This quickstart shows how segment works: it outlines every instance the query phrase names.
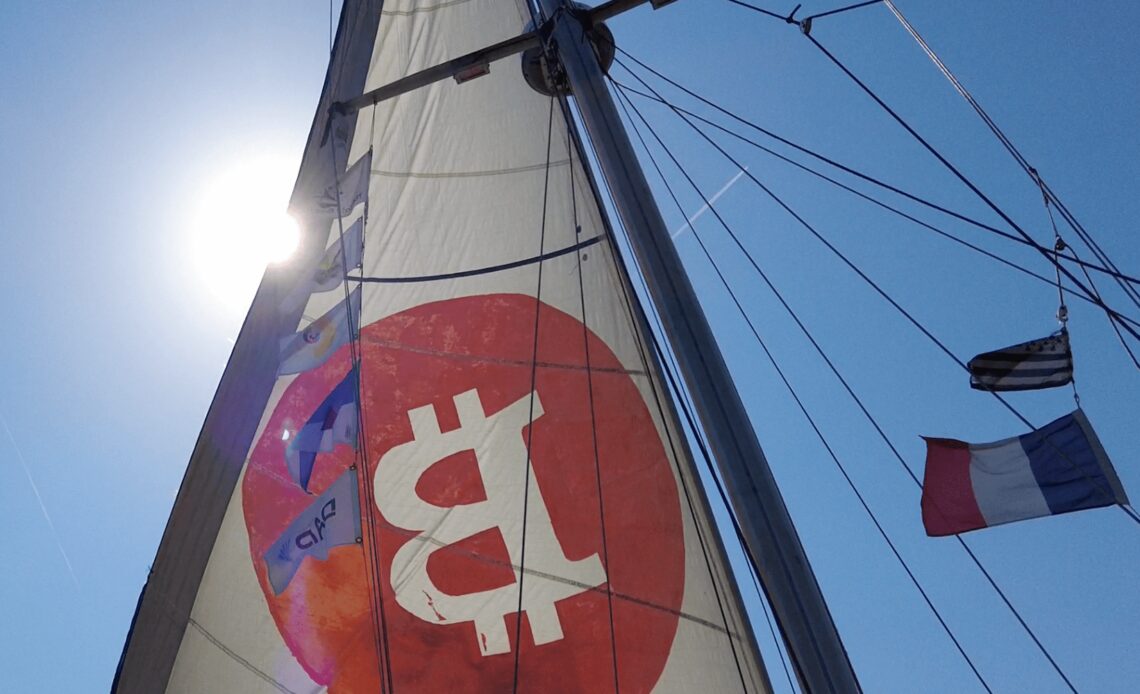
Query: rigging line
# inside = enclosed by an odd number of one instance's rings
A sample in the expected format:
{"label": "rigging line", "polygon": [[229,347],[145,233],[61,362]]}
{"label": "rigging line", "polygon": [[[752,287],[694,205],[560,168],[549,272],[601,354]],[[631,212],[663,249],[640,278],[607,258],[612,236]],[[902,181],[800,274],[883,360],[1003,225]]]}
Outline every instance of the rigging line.
{"label": "rigging line", "polygon": [[[759,570],[755,560],[746,550],[746,543],[742,529],[729,501],[722,482],[713,465],[711,455],[700,428],[696,423],[692,410],[693,405],[688,394],[678,383],[679,368],[674,355],[656,340],[655,336],[651,336],[654,348],[668,381],[669,389],[682,412],[689,432],[696,443],[706,470],[713,481],[719,497],[733,528],[741,553],[745,556],[747,567],[764,613],[772,639],[790,688],[794,692],[796,688],[793,684],[787,662],[791,654],[782,638],[777,636],[772,621],[773,617],[779,624],[779,618],[774,612],[769,616],[768,605],[771,601],[770,597],[759,581]],[[653,317],[659,331],[664,331],[659,316],[654,313]]]}
{"label": "rigging line", "polygon": [[[665,364],[660,347],[650,326],[645,308],[635,297],[630,270],[619,246],[609,219],[603,215],[601,221],[610,252],[614,261],[612,268],[620,291],[619,296],[626,312],[643,371],[630,373],[646,374],[658,416],[665,433],[673,466],[686,500],[709,577],[725,633],[731,634],[726,613],[721,601],[719,585],[713,572],[702,525],[698,521],[673,435],[674,425],[679,433],[682,429],[674,411],[672,416],[668,416],[662,404],[658,380],[660,373],[672,377]],[[604,204],[601,193],[587,165],[583,161],[583,168],[595,202],[601,208]],[[656,372],[651,370],[647,350],[642,338],[643,333],[652,340],[658,358],[652,362],[660,369]],[[747,691],[744,670],[736,651],[734,642],[730,639],[730,649],[743,688]],[[569,133],[577,145],[579,151],[585,151],[585,145],[576,129],[571,129]],[[759,663],[761,690],[767,681],[765,668]],[[644,293],[648,291],[645,277],[639,273],[638,279]],[[743,547],[743,535],[737,523],[735,527],[738,539]],[[684,409],[692,430],[697,429],[688,411]],[[741,601],[736,605],[742,614],[748,614]],[[712,465],[705,450],[706,465],[711,471]],[[654,315],[657,325],[661,330],[660,316]],[[723,489],[719,489],[723,501],[725,499]],[[747,629],[747,624],[741,624],[741,629]],[[727,559],[722,550],[721,559]],[[564,109],[569,109],[564,100]],[[751,563],[752,558],[744,553]],[[742,638],[749,639],[746,633]]]}
{"label": "rigging line", "polygon": [[[694,227],[693,236],[755,338],[798,406],[874,525],[956,648],[985,690],[992,694],[992,690],[952,631],[868,504],[774,357],[699,234]],[[767,276],[749,255],[749,259],[766,284],[813,345],[887,443],[898,454],[877,423],[869,414],[863,404],[816,341]],[[637,108],[633,106],[634,111],[693,189],[705,200],[703,193]],[[717,210],[710,206],[710,211],[743,252],[737,237]],[[680,203],[670,185],[665,181],[666,188],[679,209]],[[664,176],[651,152],[650,159],[664,182]]]}
{"label": "rigging line", "polygon": [[[1068,209],[1063,202],[1053,192],[1045,180],[1039,179],[1044,190],[1069,225],[1077,234],[1092,250],[1095,256],[1101,259],[1106,266],[1119,272],[1118,267],[1100,247],[1083,226]],[[1140,292],[1131,286],[1126,289],[1126,293],[1131,292],[1135,300],[1140,304]]]}
{"label": "rigging line", "polygon": [[[1055,242],[1055,247],[1059,249],[1064,246],[1053,214],[1049,196],[1043,189],[1044,205],[1054,232]],[[1132,349],[1127,343],[1116,322],[1110,319],[1109,323],[1122,346],[1136,367],[1140,370],[1140,363]],[[1057,276],[1057,284],[1060,301],[1060,306],[1058,310],[1058,318],[1062,321],[1063,330],[1067,320],[1067,310],[1064,303],[1064,297],[1059,270]],[[1081,268],[1093,291],[1100,292],[1087,269]],[[1079,407],[1080,400],[1076,385],[1075,378],[1071,377],[1074,399]],[[1072,253],[1076,255],[1075,248]]]}
{"label": "rigging line", "polygon": [[[689,394],[678,383],[680,369],[674,354],[657,340],[655,334],[649,331],[655,353],[662,365],[662,370],[667,379],[667,384],[684,417],[688,431],[696,443],[709,476],[713,481],[719,497],[733,527],[734,533],[747,564],[762,605],[776,649],[785,673],[793,690],[785,653],[790,657],[791,653],[787,648],[787,644],[772,631],[772,625],[766,605],[771,602],[769,595],[757,582],[759,570],[754,557],[747,550],[742,528],[724,489],[723,484],[712,463],[712,458],[702,430],[696,422],[692,411],[694,407]],[[655,311],[651,314],[658,331],[664,335],[664,329],[659,315]],[[646,152],[649,151],[639,130],[634,123],[634,131]],[[642,277],[641,285],[644,292],[648,290]],[[772,616],[779,622],[778,614]]]}
{"label": "rigging line", "polygon": [[[366,511],[361,510],[361,517],[366,518],[371,549],[361,546],[367,560],[366,573],[371,571],[374,590],[369,591],[369,605],[378,638],[373,644],[377,657],[378,675],[381,681],[381,692],[394,693],[386,615],[383,600],[383,574],[379,556],[379,536],[371,509],[376,507],[372,485],[368,484],[367,432],[362,382],[362,346],[360,339],[361,326],[355,324],[352,309],[351,290],[348,281],[347,251],[341,205],[340,169],[336,154],[336,138],[329,142],[330,157],[332,161],[341,262],[345,279],[342,283],[345,299],[347,325],[349,333],[348,342],[352,377],[355,384],[358,450],[354,452],[354,462],[358,475],[357,485],[363,487]],[[364,205],[362,226],[367,227],[368,202],[366,198]],[[363,303],[361,299],[361,315],[357,319],[362,319]]]}
{"label": "rigging line", "polygon": [[[969,369],[942,343],[848,259],[823,237],[809,224],[753,176],[749,174],[751,179],[774,200],[823,243],[866,282],[950,357],[964,369]],[[1010,609],[1042,653],[1058,674],[1074,692],[1076,691],[1067,677],[1000,588],[980,563],[961,537],[956,535],[959,542],[975,562],[994,589]],[[878,431],[908,474],[921,489],[922,485],[895,447],[850,388],[847,390],[860,406],[865,414]],[[725,157],[735,164],[740,165],[733,158],[702,131],[682,116],[685,121]],[[1029,427],[1035,429],[1025,417],[996,392],[989,391],[1010,411]],[[1058,450],[1061,455],[1078,473],[1108,496],[1110,500],[1114,498],[1079,468],[1062,452]],[[727,231],[754,267],[759,271],[759,266],[726,224]],[[1121,504],[1116,504],[1133,520],[1140,524],[1140,519],[1132,509]],[[830,366],[830,361],[809,334],[808,336]],[[838,370],[832,367],[833,373],[845,383],[844,379],[839,375]],[[802,329],[806,330],[797,318],[796,321]],[[1044,442],[1050,442],[1047,437]]]}
{"label": "rigging line", "polygon": [[[996,214],[1027,241],[1032,242],[1032,237],[943,155],[924,138],[848,68],[811,35],[807,33],[806,37],[835,65],[869,96],[950,172]],[[1071,271],[1056,262],[1047,250],[1034,243],[1034,248],[1048,261],[1058,267],[1065,276],[1079,288],[1095,296]],[[1140,332],[1126,324],[1121,323],[1122,327],[1140,341]],[[1100,303],[1105,313],[1114,313],[1106,304]]]}
{"label": "rigging line", "polygon": [[[534,425],[534,412],[538,359],[543,264],[540,259],[537,269],[537,282],[535,298],[534,330],[530,382],[528,423],[527,427],[525,468],[518,580],[518,596],[516,613],[514,663],[512,691],[517,694],[519,686],[520,660],[522,645],[521,635],[524,588],[526,549],[526,531],[527,527],[532,460],[532,444]],[[550,97],[546,154],[547,166],[544,173],[544,182],[541,215],[539,253],[540,258],[544,252],[550,177],[550,167],[555,98]]]}
{"label": "rigging line", "polygon": [[[1110,317],[1109,324],[1113,329],[1121,345],[1124,349],[1137,369],[1140,369],[1140,362],[1130,345],[1126,341],[1124,335],[1122,334],[1116,321]],[[1096,286],[1087,270],[1088,269],[1084,269],[1085,276],[1093,290],[1097,291]],[[1074,396],[1076,393],[1075,379],[1074,381]]]}
{"label": "rigging line", "polygon": [[[675,394],[675,398],[684,416],[690,431],[700,450],[703,461],[713,482],[715,483],[717,492],[731,522],[742,551],[752,571],[759,575],[759,566],[749,548],[742,529],[725,492],[724,487],[712,465],[712,460],[705,442],[702,437],[700,428],[695,422],[689,406],[686,402],[687,394],[677,382],[669,368],[669,361],[673,362],[674,368],[679,372],[675,358],[671,352],[667,353],[652,330],[645,330],[648,334],[654,350],[660,362],[662,372],[668,380],[667,386]],[[663,181],[665,178],[645,143],[641,130],[637,128],[636,123],[629,114],[629,107],[636,109],[626,96],[618,90],[619,102],[628,122],[634,125],[634,132],[646,153],[650,155],[650,160]],[[785,641],[784,645],[792,662],[792,667],[796,669],[798,676],[801,669],[794,655]],[[665,334],[665,328],[661,323],[661,319],[654,307],[653,317],[661,334]],[[645,277],[640,277],[643,291],[649,293],[649,287],[645,285]],[[776,643],[776,652],[780,653],[781,663],[784,655],[780,650],[780,644]],[[771,604],[771,597],[764,590],[764,598]],[[773,611],[776,621],[780,623],[780,617]],[[783,663],[785,672],[787,672],[787,663]]]}
{"label": "rigging line", "polygon": [[[902,14],[891,0],[884,0],[887,7],[927,56],[983,121],[1007,151],[1037,186],[1041,188],[1046,198],[1046,205],[1052,197],[1070,225],[1103,264],[1116,270],[1115,265],[1092,238],[1074,218],[1070,219],[1067,211],[1045,183],[1036,169],[1032,166],[968,90],[960,82],[925,40]],[[1140,294],[1134,288],[1120,285],[1138,307],[1140,305]]]}
{"label": "rigging line", "polygon": [[878,4],[884,0],[865,0],[867,1],[857,3],[831,10],[815,14],[805,18],[803,22],[808,23],[821,18],[863,8],[868,6]]}
{"label": "rigging line", "polygon": [[[613,602],[613,586],[609,577],[612,571],[609,556],[605,517],[605,510],[601,472],[594,390],[590,352],[590,335],[588,327],[581,252],[576,253],[580,303],[582,318],[584,357],[590,415],[591,434],[596,477],[603,560],[607,573],[606,593],[611,646],[615,694],[620,691],[620,686]],[[576,237],[581,235],[577,208],[575,178],[575,170],[573,166],[573,141],[568,135],[566,139],[568,158],[570,162],[569,175],[572,222]],[[564,112],[564,119],[569,120],[569,114]],[[568,129],[572,126],[572,122],[565,122]]]}
{"label": "rigging line", "polygon": [[799,9],[800,5],[797,5],[790,15],[784,16],[774,12],[749,4],[740,0],[728,0],[731,4],[735,4],[775,19],[789,23],[795,23],[794,16],[795,12]]}
{"label": "rigging line", "polygon": [[[747,176],[767,195],[826,247],[911,323],[962,369],[969,372],[969,368],[937,337],[830,242],[813,226],[750,172],[746,172]],[[1051,446],[1056,453],[1097,490],[1112,504],[1117,506],[1140,526],[1140,515],[1128,507],[1115,501],[1115,495],[1091,477],[1077,465],[1047,437],[1042,440]],[[731,163],[740,168],[740,163],[711,137],[688,119],[673,109],[683,121]],[[1038,430],[1027,418],[996,391],[989,390],[988,392],[1023,424],[1033,430]],[[746,257],[755,263],[748,251],[738,242]],[[647,89],[654,90],[639,77],[635,76]]]}
{"label": "rigging line", "polygon": [[[758,592],[775,646],[791,688],[795,691],[788,669],[785,654],[790,658],[792,654],[785,641],[776,637],[765,605],[772,600],[758,581],[759,569],[755,559],[746,549],[746,543],[742,529],[730,503],[720,478],[714,468],[707,445],[691,411],[691,398],[685,390],[680,387],[674,375],[680,371],[674,355],[656,340],[656,336],[650,331],[650,336],[674,397],[684,415],[690,433],[696,442],[709,475],[713,481],[719,496],[733,527],[736,537],[748,564],[753,583]],[[620,100],[626,119],[630,122],[639,141],[674,201],[680,209],[679,203],[644,139],[640,129],[630,115],[629,107],[636,109],[626,95],[619,90]],[[665,332],[659,315],[654,311],[653,316],[659,332]],[[778,624],[780,620],[773,610],[773,616]],[[642,278],[643,291],[648,291]],[[702,210],[707,210],[709,206],[702,206]]]}
{"label": "rigging line", "polygon": [[[633,292],[627,271],[621,286],[623,287],[622,298],[629,316],[636,346],[645,372],[650,375],[649,384],[659,416],[663,422],[670,453],[693,523],[720,616],[726,632],[729,636],[729,645],[743,690],[748,691],[746,678],[728,622],[728,614],[722,601],[721,590],[717,576],[714,572],[708,546],[684,472],[681,467],[677,444],[673,439],[672,431],[669,425],[671,419],[666,416],[662,397],[668,397],[668,383],[664,393],[659,392],[657,380],[650,366],[648,354],[656,355],[655,361],[675,392],[680,392],[664,359],[664,354],[655,334],[649,326],[644,307],[629,294]],[[730,511],[729,515],[733,523],[737,536],[743,547],[744,543],[743,533],[735,517]],[[611,249],[615,257],[620,259],[621,255],[612,233],[609,237]],[[650,353],[641,337],[639,327],[643,329],[654,350]],[[638,272],[638,278],[643,291],[648,295],[648,287],[644,276]],[[695,431],[695,425],[686,408],[682,406],[681,410],[686,414],[691,429]],[[729,509],[727,498],[717,479],[717,487],[723,501]],[[654,307],[654,317],[660,330],[664,333],[660,318]],[[793,654],[788,652],[798,673],[801,669]],[[755,561],[750,552],[744,551],[746,558],[755,566]],[[678,426],[678,432],[681,428],[680,421],[674,419]],[[700,446],[704,445],[699,438],[695,438]],[[624,111],[626,105],[619,99]],[[636,314],[634,308],[635,302],[638,310]],[[724,600],[730,599],[725,595]],[[715,526],[711,529],[716,532]]]}
{"label": "rigging line", "polygon": [[[836,179],[781,154],[761,144],[661,98],[646,93],[614,80],[614,84],[628,92],[661,104],[674,107],[678,111],[715,128],[759,149],[764,152],[894,214],[967,248],[1029,276],[1054,286],[1055,281],[1015,263],[915,217],[894,206],[883,202]],[[1078,291],[1072,291],[1073,296],[1096,306],[1096,300]],[[744,173],[739,173],[732,179],[734,183]],[[713,195],[709,200],[714,202],[717,196]],[[1140,322],[1132,321],[1136,325],[1140,328]],[[1014,238],[1017,242],[1024,243],[1021,239]],[[674,234],[679,235],[683,227]],[[623,68],[629,68],[619,62]]]}
{"label": "rigging line", "polygon": [[789,691],[795,692],[796,688],[793,684],[784,654],[780,647],[780,641],[776,634],[769,608],[761,590],[756,572],[750,568],[748,572],[757,595],[761,597],[759,601],[771,636],[776,646],[777,651],[780,656],[780,661],[789,686]]}
{"label": "rigging line", "polygon": [[[918,204],[947,215],[978,228],[1045,253],[1053,253],[1035,242],[1005,231],[915,195],[821,154],[781,136],[721,106],[661,73],[618,46],[614,46],[616,51],[662,81],[735,121],[804,154],[867,182],[901,196]],[[1061,255],[1063,259],[1098,271],[1140,287],[1140,278],[1129,276],[1118,271],[1079,260],[1074,257]],[[657,100],[755,146],[760,146],[744,137],[691,111],[672,105],[660,96],[652,97],[627,87],[639,95]],[[617,58],[616,63],[634,74],[621,60]],[[1140,327],[1140,322],[1133,322]]]}
{"label": "rigging line", "polygon": [[386,284],[427,282],[463,278],[513,269],[557,258],[583,249],[600,242],[603,238],[599,235],[578,242],[570,246],[527,258],[474,269],[429,275],[392,277],[347,276],[346,279],[357,282]]}

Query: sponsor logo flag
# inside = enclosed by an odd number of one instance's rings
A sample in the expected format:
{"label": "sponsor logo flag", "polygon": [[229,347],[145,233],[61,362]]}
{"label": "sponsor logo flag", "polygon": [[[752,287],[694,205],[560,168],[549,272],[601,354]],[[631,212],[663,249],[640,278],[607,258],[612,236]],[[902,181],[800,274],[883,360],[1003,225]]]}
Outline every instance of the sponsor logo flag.
{"label": "sponsor logo flag", "polygon": [[337,239],[327,249],[316,267],[290,294],[281,305],[282,312],[288,313],[299,308],[307,302],[312,293],[330,291],[341,286],[346,269],[353,269],[361,266],[363,253],[363,234],[364,218],[360,217],[345,231],[342,238],[337,234]]}
{"label": "sponsor logo flag", "polygon": [[307,556],[323,561],[328,559],[329,550],[334,547],[355,544],[360,537],[360,512],[358,491],[355,470],[349,468],[322,494],[313,501],[288,527],[264,555],[269,582],[276,596],[284,592]]}
{"label": "sponsor logo flag", "polygon": [[360,315],[361,299],[361,291],[359,287],[351,293],[348,301],[342,301],[303,330],[281,339],[280,344],[280,360],[278,368],[278,375],[295,374],[314,368],[325,362],[336,350],[348,342],[352,337],[350,326],[357,327]]}
{"label": "sponsor logo flag", "polygon": [[331,452],[339,443],[356,446],[358,427],[356,370],[352,369],[316,409],[309,419],[287,444],[285,453],[287,468],[292,479],[307,493],[308,487],[317,454]]}
{"label": "sponsor logo flag", "polygon": [[1062,331],[1048,337],[1019,344],[975,356],[968,364],[971,377],[971,387],[980,390],[1003,391],[1031,390],[1060,386],[1070,383],[1073,377],[1073,364],[1067,331]]}
{"label": "sponsor logo flag", "polygon": [[369,182],[371,171],[372,149],[350,166],[340,178],[337,184],[328,186],[317,202],[320,210],[333,213],[337,217],[345,217],[357,206],[367,201]]}
{"label": "sponsor logo flag", "polygon": [[921,507],[924,526],[929,536],[944,536],[1015,521],[1128,502],[1116,473],[1084,413],[1080,409],[1025,435],[985,444],[973,444],[951,439],[926,438],[927,454]]}

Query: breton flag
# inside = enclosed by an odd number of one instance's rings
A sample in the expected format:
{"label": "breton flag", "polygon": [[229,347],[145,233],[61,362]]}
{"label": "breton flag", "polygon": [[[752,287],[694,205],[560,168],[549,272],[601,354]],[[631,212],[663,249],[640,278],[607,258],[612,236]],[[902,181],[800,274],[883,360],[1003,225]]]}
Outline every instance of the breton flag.
{"label": "breton flag", "polygon": [[971,377],[971,387],[979,390],[1002,391],[1030,390],[1061,386],[1071,382],[1073,375],[1073,365],[1067,330],[1063,330],[1048,337],[1019,344],[975,356],[968,364]]}
{"label": "breton flag", "polygon": [[358,427],[356,370],[352,369],[316,409],[309,419],[296,433],[286,446],[285,456],[289,475],[306,493],[317,454],[331,452],[339,443],[356,446]]}
{"label": "breton flag", "polygon": [[1083,412],[1078,410],[1026,435],[984,444],[973,444],[951,439],[926,438],[927,454],[921,507],[924,526],[929,536],[944,536],[1020,520],[1128,502],[1122,486],[1101,444]]}
{"label": "breton flag", "polygon": [[281,312],[290,313],[305,304],[313,293],[330,291],[341,286],[346,269],[354,269],[361,266],[363,253],[363,234],[364,218],[360,217],[346,230],[341,238],[338,231],[336,240],[326,250],[313,272],[302,281],[282,302]]}
{"label": "breton flag", "polygon": [[328,186],[318,200],[318,206],[321,211],[333,213],[337,217],[345,217],[360,204],[367,201],[369,182],[371,171],[372,151],[370,148],[367,153],[350,166],[339,179],[338,184]]}
{"label": "breton flag", "polygon": [[286,589],[306,556],[323,561],[327,560],[330,548],[354,544],[360,540],[360,512],[356,470],[348,469],[322,494],[313,501],[289,526],[263,556],[266,565],[268,580],[275,594],[279,595]]}
{"label": "breton flag", "polygon": [[348,301],[342,301],[303,330],[281,339],[280,344],[280,360],[278,368],[278,375],[286,375],[298,373],[314,368],[322,364],[339,348],[351,340],[350,319],[352,327],[358,326],[361,307],[361,291],[359,287],[351,293]]}

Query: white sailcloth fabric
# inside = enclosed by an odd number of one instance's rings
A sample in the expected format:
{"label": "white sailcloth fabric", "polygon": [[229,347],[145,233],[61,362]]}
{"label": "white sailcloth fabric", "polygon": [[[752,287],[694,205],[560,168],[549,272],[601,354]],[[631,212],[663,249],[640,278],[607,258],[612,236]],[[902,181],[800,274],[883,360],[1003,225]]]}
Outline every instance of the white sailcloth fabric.
{"label": "white sailcloth fabric", "polygon": [[[361,292],[359,335],[301,369],[283,369],[268,403],[210,558],[168,686],[168,691],[405,692],[752,692],[770,689],[697,476],[663,393],[587,176],[556,102],[528,88],[516,56],[493,64],[489,75],[461,84],[448,79],[360,111],[341,174],[340,207],[320,217],[324,197],[295,202],[323,221],[305,232],[335,239],[340,231],[330,215],[353,213],[360,169],[343,170],[368,158],[364,258],[351,289]],[[461,0],[438,3],[385,1],[366,82],[372,88],[521,33],[530,19],[524,3],[513,0]],[[297,520],[354,465],[359,470],[363,541],[300,557],[287,583],[270,577],[265,558]],[[287,444],[354,365],[360,363],[361,442],[317,452],[307,492],[290,479],[286,458]],[[312,293],[304,315],[327,315],[345,302],[343,291]]]}

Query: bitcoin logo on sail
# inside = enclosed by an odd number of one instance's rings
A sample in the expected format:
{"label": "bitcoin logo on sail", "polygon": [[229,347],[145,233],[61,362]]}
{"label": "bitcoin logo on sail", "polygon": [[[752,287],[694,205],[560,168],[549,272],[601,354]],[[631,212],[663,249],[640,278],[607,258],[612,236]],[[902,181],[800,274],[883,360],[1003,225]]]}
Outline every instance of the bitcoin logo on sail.
{"label": "bitcoin logo on sail", "polygon": [[[537,391],[488,416],[475,388],[454,396],[460,427],[443,433],[432,405],[408,410],[414,440],[391,448],[378,462],[374,479],[376,504],[381,513],[394,525],[420,533],[401,547],[392,559],[390,577],[397,602],[407,611],[426,622],[440,624],[472,622],[480,653],[485,656],[509,652],[511,648],[505,618],[521,607],[526,614],[534,641],[538,646],[564,638],[555,603],[605,583],[607,576],[597,553],[578,560],[567,559],[557,539],[549,513],[533,471],[527,472],[528,458],[524,429],[544,414]],[[454,596],[438,588],[429,572],[430,555],[491,528],[499,531],[506,546],[515,583]],[[473,451],[486,496],[481,502],[441,507],[420,497],[415,490],[420,478],[435,464],[464,451]],[[524,526],[527,552],[523,556]]]}
{"label": "bitcoin logo on sail", "polygon": [[[701,567],[697,554],[687,563],[681,500],[663,432],[647,405],[648,378],[619,359],[609,344],[571,315],[541,302],[535,334],[536,297],[516,294],[486,294],[420,304],[363,326],[359,346],[362,424],[360,451],[344,445],[316,455],[308,494],[290,476],[283,430],[294,431],[311,418],[353,365],[347,344],[317,368],[297,375],[281,393],[253,451],[242,484],[242,504],[253,569],[283,641],[310,679],[333,694],[382,691],[390,667],[392,691],[574,694],[613,691],[615,669],[623,692],[652,692],[673,653],[685,653],[693,644],[692,633],[678,641],[689,566]],[[326,560],[305,559],[284,592],[274,591],[263,559],[288,527],[354,464],[362,471],[362,543],[332,548]],[[694,573],[694,595],[712,595],[701,588],[706,572]],[[524,502],[526,511],[525,556],[522,551]]]}

